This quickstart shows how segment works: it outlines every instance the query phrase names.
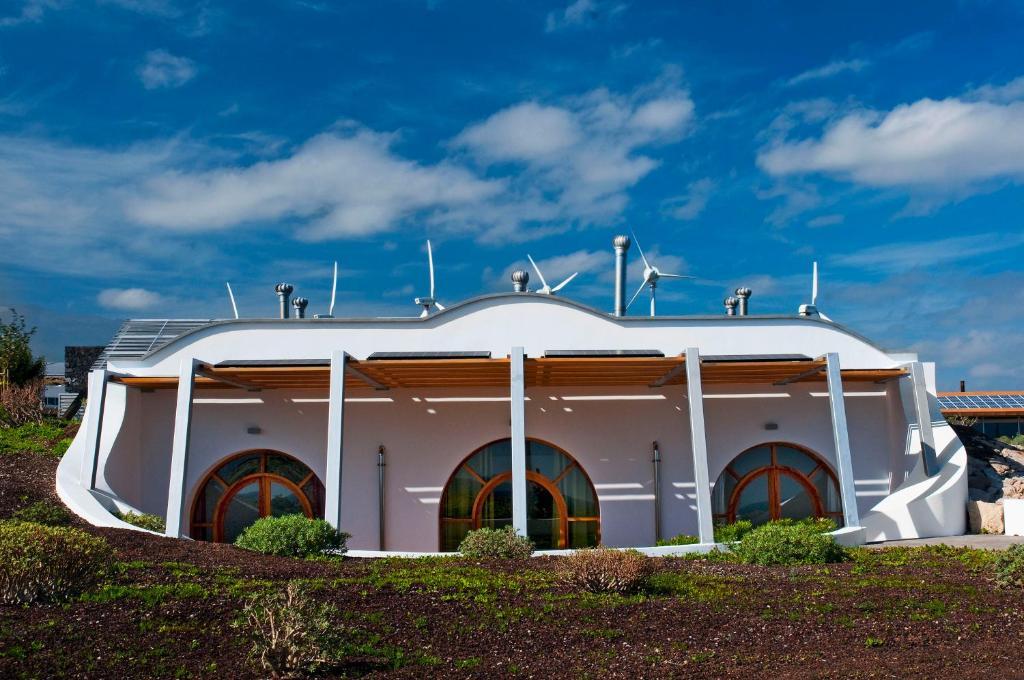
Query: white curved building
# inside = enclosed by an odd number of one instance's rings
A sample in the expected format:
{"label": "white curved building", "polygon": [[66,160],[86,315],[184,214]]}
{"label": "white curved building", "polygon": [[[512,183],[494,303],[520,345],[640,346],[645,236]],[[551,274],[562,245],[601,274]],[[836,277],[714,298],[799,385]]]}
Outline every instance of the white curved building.
{"label": "white curved building", "polygon": [[931,367],[910,354],[893,354],[818,314],[635,317],[611,315],[557,296],[521,292],[479,297],[422,318],[243,319],[222,321],[132,321],[125,324],[92,374],[84,425],[58,468],[57,491],[74,511],[95,525],[128,527],[111,512],[133,510],[167,517],[167,535],[229,541],[257,516],[295,512],[324,517],[350,534],[353,551],[435,552],[453,550],[470,527],[511,524],[548,550],[593,545],[647,547],[680,533],[699,535],[698,550],[713,544],[713,524],[745,517],[758,522],[777,517],[830,516],[839,521],[842,541],[851,542],[963,534],[967,495],[965,450],[938,410]]}

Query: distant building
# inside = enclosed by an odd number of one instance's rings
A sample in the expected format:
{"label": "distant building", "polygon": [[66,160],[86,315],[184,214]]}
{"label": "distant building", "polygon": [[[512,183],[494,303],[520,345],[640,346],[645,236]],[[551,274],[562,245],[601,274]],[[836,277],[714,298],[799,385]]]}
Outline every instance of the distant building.
{"label": "distant building", "polygon": [[87,376],[90,369],[105,347],[100,346],[66,346],[65,351],[65,361],[48,363],[44,379],[44,391],[42,397],[44,413],[64,418],[81,418],[82,404],[87,392]]}
{"label": "distant building", "polygon": [[1013,437],[1024,433],[1024,391],[960,391],[958,392],[939,392],[937,396],[943,415],[949,418],[966,419],[976,429],[986,435],[995,438],[1003,436]]}

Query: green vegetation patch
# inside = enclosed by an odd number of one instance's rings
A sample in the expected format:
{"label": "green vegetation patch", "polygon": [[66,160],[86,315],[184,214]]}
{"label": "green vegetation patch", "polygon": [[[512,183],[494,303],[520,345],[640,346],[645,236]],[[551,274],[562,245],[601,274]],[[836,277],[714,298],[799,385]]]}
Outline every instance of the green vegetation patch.
{"label": "green vegetation patch", "polygon": [[40,423],[29,423],[16,427],[0,428],[0,454],[6,454],[24,452],[44,454],[58,458],[63,456],[73,439],[65,435],[67,423],[59,420],[45,420]]}

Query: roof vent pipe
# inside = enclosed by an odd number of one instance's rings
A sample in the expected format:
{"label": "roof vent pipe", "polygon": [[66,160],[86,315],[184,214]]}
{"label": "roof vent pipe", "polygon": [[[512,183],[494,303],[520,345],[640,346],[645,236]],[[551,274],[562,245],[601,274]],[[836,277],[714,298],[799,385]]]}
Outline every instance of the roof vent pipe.
{"label": "roof vent pipe", "polygon": [[627,252],[630,246],[630,240],[628,236],[624,235],[619,235],[614,238],[613,243],[615,255],[615,281],[614,304],[614,312],[615,316],[624,316],[626,312],[626,296]]}
{"label": "roof vent pipe", "polygon": [[514,270],[511,275],[511,279],[513,283],[513,291],[519,293],[527,292],[527,285],[529,281],[529,275],[527,271],[523,270]]}
{"label": "roof vent pipe", "polygon": [[279,298],[280,306],[280,318],[284,319],[289,318],[289,298],[294,289],[294,288],[291,284],[283,283],[279,283],[275,286],[275,290]]}
{"label": "roof vent pipe", "polygon": [[296,318],[301,319],[305,319],[305,311],[308,304],[308,299],[303,297],[297,297],[292,300],[292,304],[296,310]]}
{"label": "roof vent pipe", "polygon": [[729,316],[736,316],[736,309],[739,301],[737,297],[732,296],[728,296],[724,298],[723,303],[725,307],[726,313]]}
{"label": "roof vent pipe", "polygon": [[815,305],[811,304],[801,304],[799,307],[798,312],[801,317],[819,317],[818,311]]}
{"label": "roof vent pipe", "polygon": [[746,316],[748,313],[748,301],[752,294],[752,289],[745,287],[740,287],[735,290],[735,295],[739,298],[738,309],[739,316]]}

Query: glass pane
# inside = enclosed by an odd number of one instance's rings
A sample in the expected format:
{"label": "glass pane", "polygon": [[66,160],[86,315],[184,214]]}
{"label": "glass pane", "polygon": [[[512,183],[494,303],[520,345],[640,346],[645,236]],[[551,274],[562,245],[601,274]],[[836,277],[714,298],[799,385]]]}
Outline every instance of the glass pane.
{"label": "glass pane", "polygon": [[736,511],[736,520],[743,519],[749,520],[756,525],[765,523],[771,520],[768,484],[769,478],[766,473],[753,479],[741,492]]}
{"label": "glass pane", "polygon": [[297,494],[288,487],[279,482],[270,482],[270,516],[279,516],[295,514],[299,514],[306,515],[305,510]]}
{"label": "glass pane", "polygon": [[598,533],[599,523],[596,521],[569,521],[569,527],[568,548],[580,548],[595,547],[598,543]]}
{"label": "glass pane", "polygon": [[203,490],[196,500],[193,512],[193,521],[201,523],[212,522],[216,504],[224,493],[224,487],[214,479],[210,479]]}
{"label": "glass pane", "polygon": [[573,467],[557,485],[566,502],[568,516],[593,517],[598,516],[598,503],[591,486],[585,476],[578,467]]}
{"label": "glass pane", "polygon": [[213,537],[212,534],[212,528],[208,527],[194,527],[191,532],[191,536],[193,540],[211,541]]}
{"label": "glass pane", "polygon": [[752,471],[771,464],[771,454],[769,446],[759,446],[742,454],[729,465],[740,478]]}
{"label": "glass pane", "polygon": [[511,467],[511,441],[507,439],[490,444],[473,456],[467,464],[485,480],[489,480],[496,475],[509,471]]}
{"label": "glass pane", "polygon": [[231,544],[243,530],[259,518],[259,480],[254,480],[243,487],[233,496],[223,516],[223,540]]}
{"label": "glass pane", "polygon": [[802,451],[784,446],[776,446],[776,461],[778,465],[789,467],[804,473],[809,475],[819,463]]}
{"label": "glass pane", "polygon": [[715,484],[712,494],[712,510],[714,514],[723,515],[727,514],[728,505],[736,485],[736,481],[734,477],[727,472],[723,471]]}
{"label": "glass pane", "polygon": [[457,551],[461,542],[468,531],[472,529],[472,523],[468,521],[452,521],[442,520],[441,524],[442,530],[440,551],[445,552],[453,552]]}
{"label": "glass pane", "polygon": [[550,446],[539,442],[527,441],[527,468],[544,476],[551,480],[556,479],[566,467],[569,467],[572,463],[564,454]]}
{"label": "glass pane", "polygon": [[[829,475],[822,470],[817,473],[812,477],[812,481],[820,498],[821,498],[823,507],[826,513],[842,513],[841,499],[839,491],[837,486]],[[842,527],[842,519],[837,521]]]}
{"label": "glass pane", "polygon": [[318,478],[314,476],[302,489],[311,506],[314,517],[323,518],[325,510],[325,488]]}
{"label": "glass pane", "polygon": [[778,477],[780,508],[780,514],[781,518],[800,519],[817,516],[814,500],[805,487],[795,478],[781,472]]}
{"label": "glass pane", "polygon": [[476,497],[482,488],[482,484],[463,467],[454,476],[448,486],[441,512],[441,517],[452,518],[470,518],[472,514],[472,507]]}
{"label": "glass pane", "polygon": [[505,481],[494,488],[493,492],[488,495],[481,504],[480,519],[481,526],[489,528],[498,528],[512,524],[512,492],[511,481]]}
{"label": "glass pane", "polygon": [[560,519],[553,496],[547,489],[535,483],[528,483],[527,494],[528,509],[527,526],[528,535],[538,549],[553,549],[559,547],[560,539]]}
{"label": "glass pane", "polygon": [[229,484],[231,484],[247,475],[259,472],[261,456],[257,453],[237,458],[223,465],[218,471],[219,476]]}
{"label": "glass pane", "polygon": [[310,469],[304,464],[292,458],[276,455],[269,455],[267,458],[267,472],[283,477],[297,484],[301,482],[310,473]]}

